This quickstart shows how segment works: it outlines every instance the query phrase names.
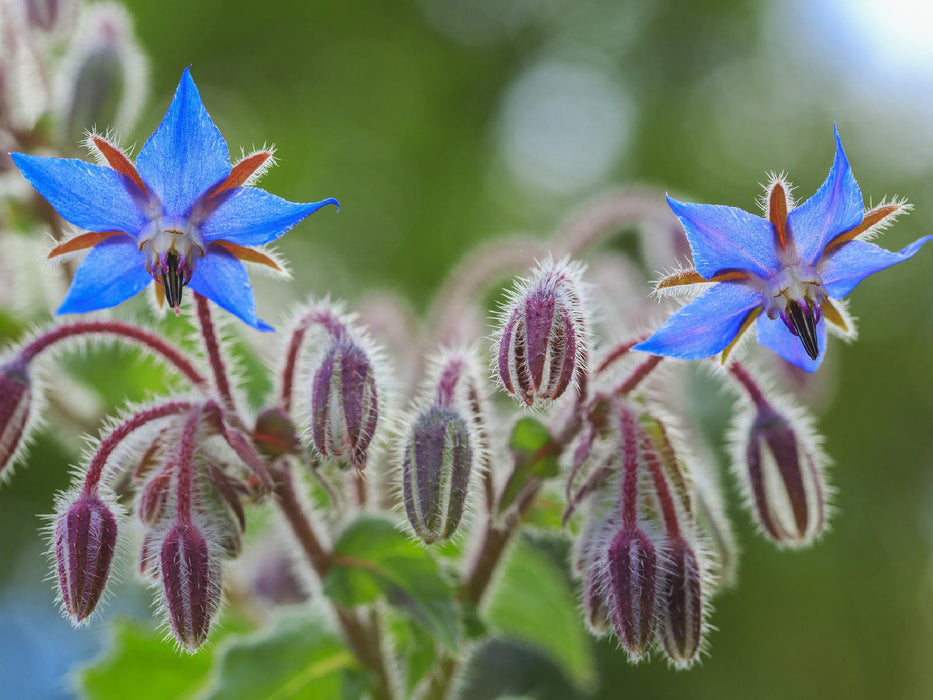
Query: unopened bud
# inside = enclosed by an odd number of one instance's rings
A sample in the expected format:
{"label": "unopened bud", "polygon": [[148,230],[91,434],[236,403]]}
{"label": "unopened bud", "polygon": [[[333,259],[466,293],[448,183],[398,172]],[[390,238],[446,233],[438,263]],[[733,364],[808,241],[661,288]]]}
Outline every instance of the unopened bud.
{"label": "unopened bud", "polygon": [[82,622],[93,612],[105,589],[116,544],[118,527],[115,516],[107,505],[97,496],[82,493],[77,499],[69,503],[57,516],[53,532],[54,548],[60,591],[64,608],[75,624]]}
{"label": "unopened bud", "polygon": [[344,336],[333,339],[314,375],[312,391],[312,435],[315,446],[322,455],[333,458],[344,458],[354,467],[361,469],[366,466],[368,448],[374,435],[378,421],[378,397],[373,368],[367,352],[358,344]]}
{"label": "unopened bud", "polygon": [[11,466],[25,435],[30,421],[32,396],[32,383],[26,366],[14,360],[0,367],[0,477],[6,467]]}
{"label": "unopened bud", "polygon": [[562,395],[585,365],[587,353],[587,328],[579,282],[581,267],[565,263],[548,262],[540,265],[530,280],[525,281],[513,292],[511,301],[502,313],[503,327],[499,337],[497,353],[499,376],[505,389],[531,406],[538,400],[554,400]]}
{"label": "unopened bud", "polygon": [[750,504],[763,533],[779,544],[794,547],[806,546],[822,533],[826,523],[826,488],[823,480],[821,458],[805,431],[768,404],[759,409],[748,430],[743,452],[745,468],[743,475]]}
{"label": "unopened bud", "polygon": [[165,514],[170,492],[171,482],[171,470],[163,470],[148,481],[139,493],[137,501],[137,515],[143,524],[151,526],[156,524]]}
{"label": "unopened bud", "polygon": [[287,454],[297,454],[300,450],[300,443],[295,425],[284,410],[277,407],[270,407],[260,412],[256,419],[253,435],[253,440],[258,449],[263,455],[274,458]]}
{"label": "unopened bud", "polygon": [[138,563],[138,573],[141,578],[149,580],[158,580],[159,574],[159,569],[160,541],[158,536],[155,532],[150,530],[145,532],[141,546]]}
{"label": "unopened bud", "polygon": [[403,494],[408,518],[416,534],[426,543],[449,539],[456,530],[461,520],[467,498],[474,453],[467,421],[452,409],[434,407],[424,411],[417,416],[408,435],[403,461]]}
{"label": "unopened bud", "polygon": [[676,667],[687,668],[697,659],[701,646],[704,628],[703,619],[704,614],[701,571],[696,554],[682,536],[673,537],[666,549],[666,566],[663,571],[660,594],[661,622],[661,634],[666,654]]}
{"label": "unopened bud", "polygon": [[130,129],[138,113],[145,88],[145,62],[134,36],[130,18],[124,8],[112,3],[99,3],[87,6],[83,11],[61,75],[63,83],[60,90],[63,101],[60,106],[65,130],[64,136],[70,143],[79,141],[85,132],[101,125],[111,125],[120,130]]}
{"label": "unopened bud", "polygon": [[194,652],[207,638],[212,620],[219,603],[220,577],[219,567],[211,553],[209,543],[195,525],[189,522],[177,522],[162,541],[159,560],[160,577],[163,588],[163,598],[172,630],[177,641],[187,652]]}
{"label": "unopened bud", "polygon": [[638,662],[649,652],[655,636],[656,594],[658,565],[655,547],[645,533],[639,529],[624,529],[619,531],[607,551],[611,588],[611,607],[610,616],[616,635],[629,652],[631,662]]}
{"label": "unopened bud", "polygon": [[71,0],[25,0],[26,14],[27,21],[32,28],[51,33],[68,26],[75,9],[75,3]]}

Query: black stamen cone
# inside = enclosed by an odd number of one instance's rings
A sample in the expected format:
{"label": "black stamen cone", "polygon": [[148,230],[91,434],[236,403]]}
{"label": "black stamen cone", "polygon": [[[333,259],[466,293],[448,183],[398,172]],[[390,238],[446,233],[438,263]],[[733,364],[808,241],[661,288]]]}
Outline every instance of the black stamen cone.
{"label": "black stamen cone", "polygon": [[815,360],[819,356],[818,338],[816,330],[816,320],[813,313],[809,308],[805,311],[797,302],[791,302],[788,306],[789,317],[805,350],[810,357]]}
{"label": "black stamen cone", "polygon": [[167,270],[163,269],[161,275],[166,300],[170,308],[177,309],[180,307],[184,285],[184,270],[180,270],[178,266],[180,261],[178,254],[173,251],[169,251],[166,256]]}

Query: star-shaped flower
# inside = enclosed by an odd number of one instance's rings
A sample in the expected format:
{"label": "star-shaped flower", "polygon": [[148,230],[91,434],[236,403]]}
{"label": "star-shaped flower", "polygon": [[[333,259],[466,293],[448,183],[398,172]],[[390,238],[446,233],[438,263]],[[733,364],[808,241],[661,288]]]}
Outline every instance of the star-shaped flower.
{"label": "star-shaped flower", "polygon": [[49,257],[92,248],[79,267],[66,297],[56,313],[81,313],[115,306],[144,289],[153,280],[160,305],[165,300],[177,313],[185,285],[262,331],[272,329],[256,316],[254,294],[242,260],[278,267],[274,259],[255,247],[277,240],[297,223],[326,204],[338,204],[332,198],[313,203],[291,203],[248,184],[272,161],[272,151],[260,149],[231,166],[227,144],[206,110],[187,68],[182,76],[169,109],[158,128],[143,145],[134,165],[114,143],[94,134],[88,140],[110,167],[69,159],[12,153],[14,162],[31,185],[68,221],[84,232],[54,247]]}
{"label": "star-shaped flower", "polygon": [[788,361],[812,373],[820,365],[826,350],[827,325],[846,337],[855,331],[841,301],[867,276],[910,258],[933,236],[922,237],[898,252],[889,251],[865,240],[892,222],[895,216],[909,207],[903,202],[883,203],[865,212],[860,189],[852,173],[836,130],[836,155],[827,179],[813,196],[795,209],[789,195],[789,186],[778,177],[771,183],[766,199],[766,219],[730,206],[683,203],[668,197],[669,205],[682,223],[692,251],[695,269],[680,271],[658,282],[657,289],[713,283],[704,293],[671,316],[651,337],[634,347],[645,352],[684,359],[702,359],[723,352],[723,360],[754,321],[759,342]]}

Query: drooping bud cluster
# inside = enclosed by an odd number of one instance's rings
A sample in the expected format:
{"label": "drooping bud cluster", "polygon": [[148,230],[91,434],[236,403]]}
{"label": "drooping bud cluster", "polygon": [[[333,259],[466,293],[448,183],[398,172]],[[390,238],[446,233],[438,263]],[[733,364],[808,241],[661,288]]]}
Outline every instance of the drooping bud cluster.
{"label": "drooping bud cluster", "polygon": [[538,266],[530,278],[519,281],[501,312],[501,325],[495,349],[499,379],[506,390],[530,406],[540,401],[550,401],[561,397],[573,383],[581,381],[588,359],[589,333],[581,282],[582,266],[566,261],[556,262],[549,260]]}
{"label": "drooping bud cluster", "polygon": [[589,626],[598,632],[604,615],[632,662],[639,662],[654,649],[661,649],[673,665],[687,668],[698,658],[705,632],[705,605],[711,592],[706,572],[708,568],[692,503],[692,487],[663,420],[626,399],[608,399],[608,416],[600,415],[602,440],[615,444],[614,458],[605,462],[606,446],[596,444],[584,434],[580,444],[599,457],[600,466],[578,492],[590,499],[589,520],[578,545],[585,612]]}
{"label": "drooping bud cluster", "polygon": [[293,330],[283,377],[283,398],[287,414],[290,404],[295,372],[302,345],[309,335],[310,381],[307,421],[313,446],[320,455],[341,465],[349,465],[361,470],[366,467],[369,451],[379,426],[380,402],[384,400],[385,387],[380,375],[380,353],[364,332],[355,326],[354,319],[332,306],[322,304],[313,306],[298,321]]}
{"label": "drooping bud cluster", "polygon": [[810,428],[810,420],[799,410],[780,409],[775,401],[767,397],[743,366],[732,366],[732,373],[752,399],[752,411],[737,412],[732,434],[734,442],[733,470],[742,486],[748,504],[763,534],[781,546],[805,547],[822,534],[827,523],[828,492],[823,475],[825,459]]}
{"label": "drooping bud cluster", "polygon": [[13,359],[0,367],[0,478],[4,477],[4,470],[12,466],[18,452],[24,441],[30,424],[32,403],[32,381],[26,365]]}
{"label": "drooping bud cluster", "polygon": [[76,625],[83,622],[92,614],[105,590],[117,541],[118,528],[116,517],[110,508],[96,492],[82,493],[76,497],[62,499],[53,528],[53,547],[57,564],[56,568],[63,609]]}
{"label": "drooping bud cluster", "polygon": [[467,508],[471,485],[471,475],[479,470],[485,461],[485,403],[475,360],[469,350],[454,350],[442,353],[433,360],[429,379],[425,384],[422,398],[413,409],[408,425],[402,432],[401,469],[403,498],[409,523],[417,536],[427,544],[449,539],[456,531]]}

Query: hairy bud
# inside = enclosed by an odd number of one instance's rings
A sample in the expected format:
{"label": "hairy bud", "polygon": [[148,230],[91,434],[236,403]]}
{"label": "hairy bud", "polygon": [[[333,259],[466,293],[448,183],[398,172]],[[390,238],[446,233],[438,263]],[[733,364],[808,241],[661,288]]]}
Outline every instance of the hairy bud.
{"label": "hairy bud", "polygon": [[660,588],[661,634],[665,652],[676,667],[688,668],[697,658],[700,651],[704,628],[703,619],[704,614],[701,571],[696,553],[682,536],[673,537],[666,547],[665,557],[667,565],[663,573]]}
{"label": "hairy bud", "polygon": [[118,528],[115,516],[104,502],[96,495],[82,493],[77,499],[70,502],[57,516],[53,532],[53,544],[60,590],[64,609],[76,625],[91,615],[100,599],[106,585],[116,544]]}
{"label": "hairy bud", "polygon": [[607,553],[611,592],[610,600],[611,606],[610,617],[616,634],[629,653],[630,661],[636,662],[642,659],[650,649],[655,636],[656,594],[658,565],[656,549],[643,530],[626,528],[619,531],[610,546]]}
{"label": "hairy bud", "polygon": [[259,451],[264,455],[273,458],[287,454],[297,454],[300,449],[300,443],[295,425],[284,410],[277,407],[270,407],[260,412],[256,419],[253,435],[253,440]]}
{"label": "hairy bud", "polygon": [[314,375],[312,391],[312,435],[315,446],[323,456],[335,458],[344,458],[355,467],[361,469],[366,466],[368,448],[375,432],[378,420],[378,397],[373,368],[369,356],[361,346],[343,335],[335,338],[326,352]]}
{"label": "hairy bud", "polygon": [[449,538],[456,530],[462,517],[466,501],[474,453],[467,421],[451,408],[432,407],[420,413],[415,420],[409,433],[403,460],[403,494],[408,518],[416,534],[427,544]]}
{"label": "hairy bud", "polygon": [[32,383],[26,365],[14,361],[0,367],[0,476],[6,467],[12,464],[25,435],[29,423],[32,398]]}
{"label": "hairy bud", "polygon": [[138,494],[137,501],[137,515],[142,523],[150,526],[154,525],[162,518],[166,511],[171,483],[171,470],[165,469],[149,480]]}
{"label": "hairy bud", "polygon": [[538,267],[531,279],[522,281],[512,293],[510,301],[502,311],[503,326],[499,335],[497,351],[499,377],[505,389],[531,406],[538,400],[554,400],[562,395],[585,366],[587,355],[587,330],[579,279],[582,268],[566,263],[547,262]]}
{"label": "hairy bud", "polygon": [[822,474],[822,455],[814,448],[805,428],[797,426],[787,417],[766,403],[759,408],[745,434],[744,444],[740,443],[741,456],[744,460],[743,478],[749,502],[763,533],[779,544],[794,547],[806,546],[821,534],[826,524],[826,489]]}
{"label": "hairy bud", "polygon": [[208,542],[196,526],[189,522],[177,522],[162,541],[159,560],[160,577],[163,589],[163,598],[173,633],[179,644],[188,652],[194,652],[207,638],[212,620],[219,603],[220,578],[219,569]]}

